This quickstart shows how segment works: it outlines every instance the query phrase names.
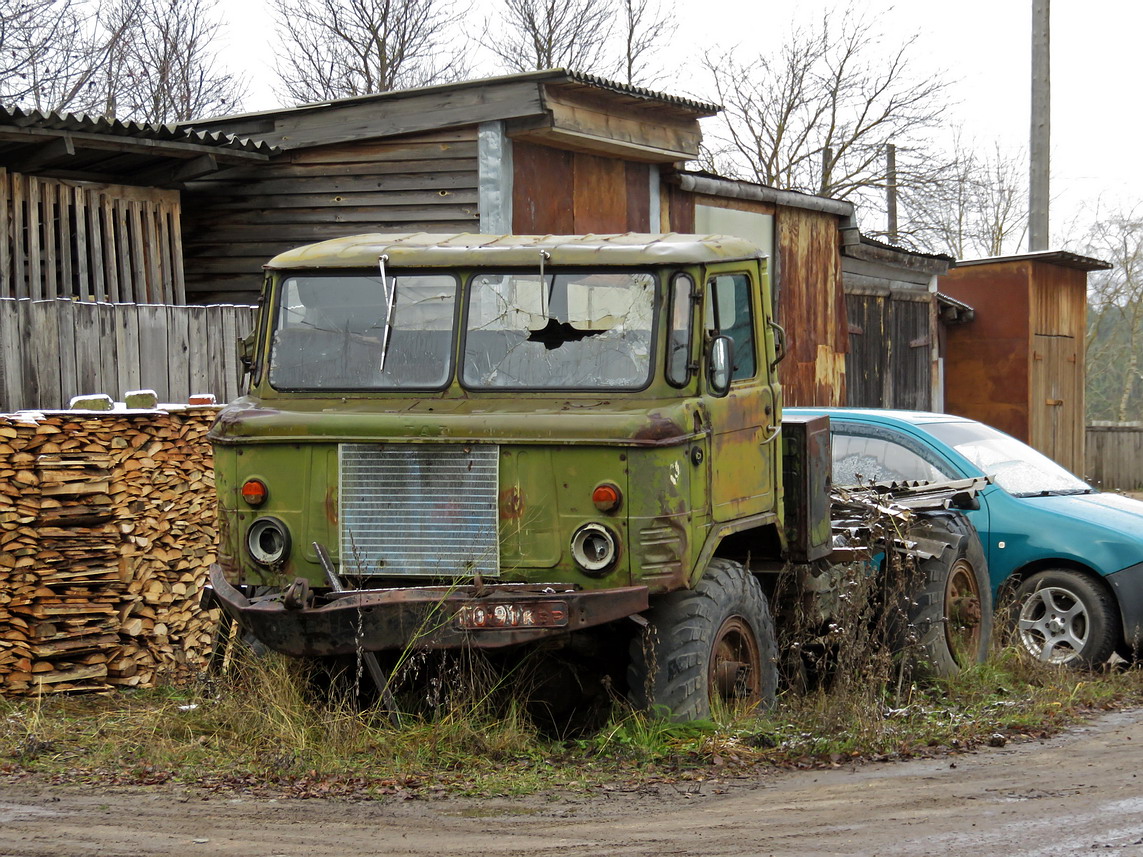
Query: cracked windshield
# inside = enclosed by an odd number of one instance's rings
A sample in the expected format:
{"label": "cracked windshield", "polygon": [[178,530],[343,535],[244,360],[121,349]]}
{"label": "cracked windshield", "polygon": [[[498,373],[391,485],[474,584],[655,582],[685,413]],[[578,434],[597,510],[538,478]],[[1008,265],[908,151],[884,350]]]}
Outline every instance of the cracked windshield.
{"label": "cracked windshield", "polygon": [[477,388],[557,388],[561,389],[640,388],[649,380],[655,285],[653,274],[629,271],[620,273],[598,272],[564,273],[478,273],[470,285],[462,381],[466,386]]}
{"label": "cracked windshield", "polygon": [[270,364],[270,383],[278,389],[324,389],[339,390],[443,387],[450,379],[457,282],[452,275],[407,276],[343,275],[335,276],[297,276],[286,279],[281,289]]}

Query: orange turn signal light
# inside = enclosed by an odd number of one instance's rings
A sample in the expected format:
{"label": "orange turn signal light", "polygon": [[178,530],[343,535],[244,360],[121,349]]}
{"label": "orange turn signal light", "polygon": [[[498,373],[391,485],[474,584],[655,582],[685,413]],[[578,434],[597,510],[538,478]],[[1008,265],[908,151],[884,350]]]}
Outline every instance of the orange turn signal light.
{"label": "orange turn signal light", "polygon": [[249,505],[257,507],[263,504],[267,498],[268,494],[268,490],[264,482],[257,479],[249,479],[241,486],[241,496]]}
{"label": "orange turn signal light", "polygon": [[597,509],[604,512],[610,512],[617,508],[620,504],[622,495],[618,487],[611,483],[602,483],[595,488],[592,495],[592,500]]}

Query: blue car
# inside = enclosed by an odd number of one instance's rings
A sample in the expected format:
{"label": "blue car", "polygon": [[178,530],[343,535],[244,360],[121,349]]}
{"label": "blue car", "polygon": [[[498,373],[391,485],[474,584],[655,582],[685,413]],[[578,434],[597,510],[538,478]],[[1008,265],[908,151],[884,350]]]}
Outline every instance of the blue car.
{"label": "blue car", "polygon": [[1105,662],[1114,651],[1129,659],[1143,646],[1143,502],[1096,490],[1028,445],[982,423],[951,415],[908,411],[787,408],[787,415],[827,415],[831,418],[834,484],[841,486],[897,481],[938,481],[986,476],[990,483],[964,511],[978,531],[985,549],[996,604],[1013,597],[1017,639],[1027,651],[1044,661],[1085,667]]}

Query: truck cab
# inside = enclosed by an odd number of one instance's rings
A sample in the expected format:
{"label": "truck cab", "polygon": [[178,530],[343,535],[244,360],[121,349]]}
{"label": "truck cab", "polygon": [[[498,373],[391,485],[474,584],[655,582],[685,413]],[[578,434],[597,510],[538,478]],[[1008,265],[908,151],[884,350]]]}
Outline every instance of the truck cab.
{"label": "truck cab", "polygon": [[[760,699],[774,694],[773,632],[763,587],[750,568],[778,567],[787,553],[783,506],[780,384],[781,330],[773,320],[767,260],[753,244],[727,236],[666,234],[545,236],[421,234],[344,237],[283,253],[268,263],[257,326],[246,346],[250,394],[224,408],[212,432],[220,522],[220,561],[212,571],[213,596],[244,628],[272,648],[299,656],[470,646],[494,648],[564,637],[633,617],[640,627],[682,621],[661,613],[679,600],[714,610],[701,655],[696,699],[653,688],[671,653],[645,653],[633,672],[637,702],[702,717],[712,693]],[[745,592],[712,597],[711,587]]]}

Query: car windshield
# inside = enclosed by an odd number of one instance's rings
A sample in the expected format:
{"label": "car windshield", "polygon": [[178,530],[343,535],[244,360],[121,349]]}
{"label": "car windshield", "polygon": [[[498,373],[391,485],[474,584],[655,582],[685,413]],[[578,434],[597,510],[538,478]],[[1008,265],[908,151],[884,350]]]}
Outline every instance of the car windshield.
{"label": "car windshield", "polygon": [[482,272],[474,276],[470,285],[462,374],[462,383],[471,388],[542,388],[553,389],[642,388],[649,380],[656,280],[652,274],[638,271],[612,272],[598,271],[542,273],[538,271],[507,273]]}
{"label": "car windshield", "polygon": [[1093,489],[1077,477],[1033,448],[991,427],[978,423],[927,423],[925,430],[954,448],[1005,491],[1016,496],[1045,496],[1090,493]]}
{"label": "car windshield", "polygon": [[279,289],[276,326],[273,336],[269,370],[270,384],[279,389],[322,390],[347,390],[443,387],[450,379],[457,282],[451,275],[408,276],[391,274],[382,279],[379,273],[368,275],[299,275],[286,278]]}

